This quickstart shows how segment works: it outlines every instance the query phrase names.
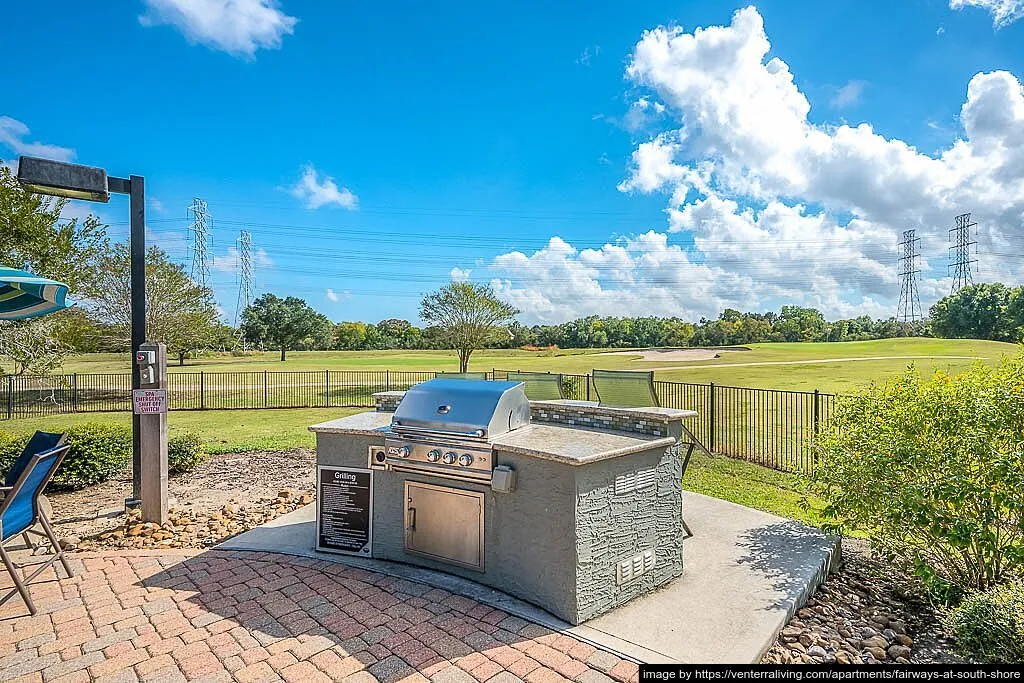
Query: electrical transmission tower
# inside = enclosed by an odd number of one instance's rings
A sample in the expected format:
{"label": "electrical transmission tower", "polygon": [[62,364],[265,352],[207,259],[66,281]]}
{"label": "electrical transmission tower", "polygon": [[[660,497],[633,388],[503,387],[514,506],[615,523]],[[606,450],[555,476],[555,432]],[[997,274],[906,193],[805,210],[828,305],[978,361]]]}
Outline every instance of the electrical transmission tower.
{"label": "electrical transmission tower", "polygon": [[254,280],[253,255],[253,246],[251,232],[242,230],[238,242],[238,275],[239,279],[238,290],[238,297],[236,305],[236,317],[235,322],[237,326],[241,312],[253,302]]}
{"label": "electrical transmission tower", "polygon": [[896,318],[903,322],[904,335],[909,324],[923,319],[917,284],[917,275],[920,271],[917,267],[917,260],[920,255],[918,249],[920,238],[916,238],[916,231],[912,229],[903,231],[903,239],[899,245],[902,249],[900,260],[900,275],[902,279],[900,296]]}
{"label": "electrical transmission tower", "polygon": [[194,198],[192,205],[187,209],[192,221],[190,229],[192,233],[192,258],[190,275],[193,281],[204,287],[208,286],[209,274],[208,252],[209,242],[209,217],[207,209],[207,203],[202,199]]}
{"label": "electrical transmission tower", "polygon": [[955,293],[966,286],[973,284],[972,271],[971,265],[977,263],[977,259],[971,260],[970,255],[970,247],[978,243],[971,240],[972,228],[976,227],[978,223],[971,223],[971,213],[964,213],[955,217],[955,227],[950,230],[950,241],[955,243],[949,247],[950,255],[949,269],[953,272],[953,281],[951,293]]}

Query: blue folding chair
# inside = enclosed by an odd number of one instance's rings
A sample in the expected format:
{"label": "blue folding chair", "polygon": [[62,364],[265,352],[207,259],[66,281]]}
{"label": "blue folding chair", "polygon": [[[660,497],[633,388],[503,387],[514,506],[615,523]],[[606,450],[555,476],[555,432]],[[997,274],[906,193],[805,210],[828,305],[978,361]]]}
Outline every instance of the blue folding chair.
{"label": "blue folding chair", "polygon": [[[6,494],[0,506],[0,556],[16,587],[32,614],[36,615],[36,609],[27,588],[28,583],[60,559],[70,579],[73,573],[40,502],[41,494],[70,448],[70,445],[63,445],[32,456],[11,489]],[[53,556],[35,568],[34,572],[19,578],[19,570],[10,557],[5,547],[8,541],[27,532],[46,536],[54,552]],[[36,532],[33,528],[38,522],[44,533]],[[0,604],[13,595],[13,591],[0,600]]]}
{"label": "blue folding chair", "polygon": [[6,475],[3,485],[0,489],[0,494],[13,487],[19,477],[33,456],[53,449],[64,444],[66,433],[52,433],[36,431],[28,442],[23,451],[11,466]]}
{"label": "blue folding chair", "polygon": [[[7,492],[11,490],[21,474],[33,456],[53,449],[63,444],[67,437],[67,433],[53,433],[36,431],[30,439],[17,459],[12,463],[5,476],[3,484],[0,488],[0,501],[2,501]],[[28,546],[34,548],[29,532],[25,531],[23,535],[25,541]],[[45,509],[49,511],[48,505],[44,502]]]}

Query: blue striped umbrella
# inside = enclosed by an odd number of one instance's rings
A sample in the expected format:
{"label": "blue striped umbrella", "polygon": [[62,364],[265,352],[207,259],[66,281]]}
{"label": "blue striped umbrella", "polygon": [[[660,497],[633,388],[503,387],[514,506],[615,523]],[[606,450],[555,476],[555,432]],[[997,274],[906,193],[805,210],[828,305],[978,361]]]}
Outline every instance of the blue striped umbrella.
{"label": "blue striped umbrella", "polygon": [[14,320],[37,317],[66,308],[68,305],[65,300],[69,287],[62,283],[37,276],[27,272],[0,266],[0,320]]}

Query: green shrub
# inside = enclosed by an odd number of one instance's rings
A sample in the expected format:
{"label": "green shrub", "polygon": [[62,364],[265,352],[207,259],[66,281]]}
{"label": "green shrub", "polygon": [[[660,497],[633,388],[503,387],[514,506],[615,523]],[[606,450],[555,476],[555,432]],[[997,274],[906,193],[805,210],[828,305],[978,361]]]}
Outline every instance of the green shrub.
{"label": "green shrub", "polygon": [[106,423],[92,422],[70,427],[67,431],[70,449],[53,480],[54,485],[61,488],[78,489],[104,481],[122,472],[130,465],[132,457],[132,435],[130,427]]}
{"label": "green shrub", "polygon": [[999,663],[1024,661],[1024,584],[1018,580],[1001,585],[989,590],[970,594],[948,615],[947,624],[963,653],[984,662]]}
{"label": "green shrub", "polygon": [[838,400],[832,421],[813,446],[817,461],[811,484],[827,503],[824,513],[834,530],[857,529],[866,532],[876,550],[914,571],[937,598],[953,600],[966,591],[986,589],[1017,568],[1024,559],[1024,353],[993,368],[979,363],[955,377],[940,372],[924,381],[913,368],[883,384],[875,384],[861,394]]}
{"label": "green shrub", "polygon": [[198,433],[190,432],[169,439],[168,446],[168,468],[170,473],[182,473],[191,471],[208,459],[208,455],[205,451],[203,443]]}
{"label": "green shrub", "polygon": [[13,434],[0,429],[0,484],[14,462],[22,452],[28,441],[28,435]]}

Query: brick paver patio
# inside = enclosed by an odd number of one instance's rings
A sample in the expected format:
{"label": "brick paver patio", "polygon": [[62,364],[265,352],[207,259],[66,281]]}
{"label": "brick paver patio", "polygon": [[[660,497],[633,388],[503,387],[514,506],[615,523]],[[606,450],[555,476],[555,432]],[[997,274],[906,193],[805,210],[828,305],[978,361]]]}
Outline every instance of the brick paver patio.
{"label": "brick paver patio", "polygon": [[[638,666],[582,642],[447,591],[336,563],[265,553],[210,551],[190,553],[179,551],[71,555],[76,577],[56,580],[51,570],[31,587],[39,613],[32,617],[16,595],[0,607],[0,680],[47,681],[325,681],[329,680],[455,683],[494,682],[555,683],[568,680],[590,683],[637,681]],[[12,584],[4,571],[0,573],[0,591],[6,594]]]}

